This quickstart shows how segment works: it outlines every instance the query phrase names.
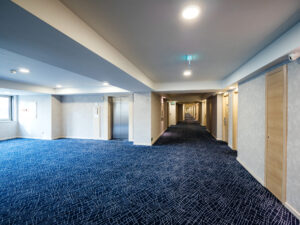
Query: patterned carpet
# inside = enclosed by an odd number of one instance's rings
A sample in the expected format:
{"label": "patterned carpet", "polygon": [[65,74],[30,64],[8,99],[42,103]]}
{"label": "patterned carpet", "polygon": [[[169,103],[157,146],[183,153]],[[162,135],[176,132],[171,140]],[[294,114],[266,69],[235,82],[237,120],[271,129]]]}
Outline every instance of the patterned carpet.
{"label": "patterned carpet", "polygon": [[300,224],[297,219],[247,172],[239,164],[236,160],[236,153],[223,144],[216,141],[201,127],[194,123],[183,123],[168,129],[154,147],[138,147],[126,142],[64,139],[50,141],[23,139],[18,139],[0,142],[0,224],[144,224],[210,224],[214,225],[241,224]]}

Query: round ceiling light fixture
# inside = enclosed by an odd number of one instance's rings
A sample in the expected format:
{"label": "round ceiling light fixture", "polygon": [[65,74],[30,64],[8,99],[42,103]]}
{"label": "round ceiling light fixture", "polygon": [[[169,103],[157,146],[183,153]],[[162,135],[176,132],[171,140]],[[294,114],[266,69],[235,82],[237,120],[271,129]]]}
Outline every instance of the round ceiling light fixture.
{"label": "round ceiling light fixture", "polygon": [[190,5],[186,7],[185,7],[182,12],[182,17],[187,20],[192,20],[198,17],[200,13],[200,8],[198,6],[194,5]]}
{"label": "round ceiling light fixture", "polygon": [[190,70],[185,70],[183,73],[184,76],[187,77],[191,76],[192,75],[192,71]]}
{"label": "round ceiling light fixture", "polygon": [[25,68],[19,68],[19,72],[24,73],[29,73],[31,71],[29,69]]}

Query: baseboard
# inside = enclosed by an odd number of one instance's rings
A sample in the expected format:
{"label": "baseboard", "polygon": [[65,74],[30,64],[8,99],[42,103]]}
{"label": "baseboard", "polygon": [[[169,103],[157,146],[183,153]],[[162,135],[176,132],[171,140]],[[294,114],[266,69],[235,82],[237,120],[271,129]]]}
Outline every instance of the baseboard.
{"label": "baseboard", "polygon": [[149,146],[153,146],[152,145],[151,143],[144,143],[140,142],[142,143],[134,142],[134,145]]}
{"label": "baseboard", "polygon": [[46,138],[38,137],[24,136],[19,136],[15,138],[27,139],[31,139],[44,140],[52,140],[52,138]]}
{"label": "baseboard", "polygon": [[80,139],[95,140],[108,140],[110,139],[97,138],[89,137],[85,137],[71,136],[62,136],[59,138],[70,139]]}
{"label": "baseboard", "polygon": [[154,144],[160,137],[167,129],[167,128],[161,132],[154,140],[153,138],[152,144]]}
{"label": "baseboard", "polygon": [[217,138],[214,134],[210,133],[217,141],[223,141],[222,138]]}
{"label": "baseboard", "polygon": [[255,175],[253,171],[248,168],[245,164],[246,163],[243,163],[237,156],[237,161],[252,175],[263,187],[264,185],[264,181],[262,179]]}
{"label": "baseboard", "polygon": [[290,203],[285,202],[285,204],[284,204],[287,209],[296,217],[300,220],[300,212],[298,211],[289,204]]}
{"label": "baseboard", "polygon": [[52,137],[52,140],[55,140],[63,138],[64,137],[59,136],[57,137]]}
{"label": "baseboard", "polygon": [[19,138],[15,136],[16,137],[8,137],[0,138],[0,141],[8,140],[13,139]]}

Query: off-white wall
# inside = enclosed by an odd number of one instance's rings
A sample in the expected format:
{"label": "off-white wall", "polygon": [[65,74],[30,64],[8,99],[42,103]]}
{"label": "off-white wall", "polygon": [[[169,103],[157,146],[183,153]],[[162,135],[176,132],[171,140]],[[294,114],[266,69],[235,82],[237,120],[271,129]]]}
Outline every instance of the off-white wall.
{"label": "off-white wall", "polygon": [[16,121],[2,121],[4,122],[0,122],[0,140],[3,140],[15,138],[17,135],[17,128],[18,126]]}
{"label": "off-white wall", "polygon": [[61,101],[61,97],[59,96],[52,96],[51,99],[51,107],[52,113],[51,111],[52,121],[52,139],[56,139],[62,137],[62,116]]}
{"label": "off-white wall", "polygon": [[100,95],[77,95],[73,96],[63,96],[61,100],[62,122],[62,136],[69,138],[97,139],[102,139],[106,140],[108,136],[108,126],[107,122],[108,118],[108,108],[107,97]]}
{"label": "off-white wall", "polygon": [[[19,124],[18,129],[18,136],[20,137],[27,138],[50,139],[52,138],[51,125],[51,95],[35,95],[31,96],[18,96],[18,120]],[[30,103],[36,103],[36,114],[34,117],[28,116],[28,112],[24,112],[20,105],[25,104]]]}
{"label": "off-white wall", "polygon": [[137,145],[151,145],[151,92],[146,92],[144,93],[134,93],[134,125],[133,123],[134,131],[134,144]]}
{"label": "off-white wall", "polygon": [[158,95],[154,93],[151,93],[151,137],[152,141],[151,142],[152,144],[155,143],[160,136],[163,131],[161,129],[161,97]]}
{"label": "off-white wall", "polygon": [[[257,77],[239,84],[238,126],[238,159],[243,166],[260,182],[264,185],[265,151],[265,74],[264,74]],[[300,162],[300,143],[299,139],[300,127],[300,104],[299,100],[300,96],[299,92],[300,74],[300,64],[296,62],[288,64],[288,123],[287,146],[287,188],[286,192],[287,196],[286,205],[294,214],[300,218]]]}
{"label": "off-white wall", "polygon": [[300,60],[299,63],[295,62],[289,64],[288,67],[288,125],[287,148],[287,203],[295,209],[299,213],[298,216],[300,219],[300,141],[299,137],[300,131],[300,94],[299,90],[300,78]]}
{"label": "off-white wall", "polygon": [[[251,170],[250,172],[257,178],[259,182],[264,183],[264,171],[265,137],[265,76],[263,75],[243,83],[239,84],[239,94],[238,117],[238,158],[245,166]],[[229,116],[231,123],[232,128],[232,112]],[[232,140],[232,132],[228,132],[231,134],[228,139]],[[232,99],[232,93],[231,95],[231,101]]]}

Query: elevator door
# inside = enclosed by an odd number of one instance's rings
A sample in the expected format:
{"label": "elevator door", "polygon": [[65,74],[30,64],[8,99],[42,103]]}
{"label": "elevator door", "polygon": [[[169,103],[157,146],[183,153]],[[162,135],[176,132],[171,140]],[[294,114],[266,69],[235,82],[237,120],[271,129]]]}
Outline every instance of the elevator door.
{"label": "elevator door", "polygon": [[128,139],[128,99],[124,97],[119,97],[121,98],[113,98],[113,108],[112,127],[113,133],[112,131],[113,139]]}

